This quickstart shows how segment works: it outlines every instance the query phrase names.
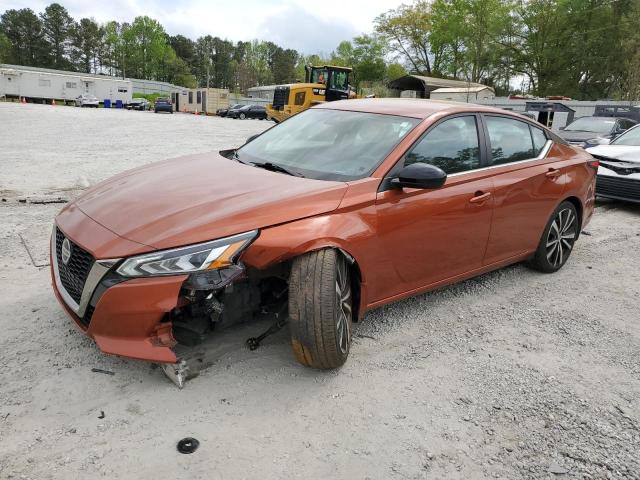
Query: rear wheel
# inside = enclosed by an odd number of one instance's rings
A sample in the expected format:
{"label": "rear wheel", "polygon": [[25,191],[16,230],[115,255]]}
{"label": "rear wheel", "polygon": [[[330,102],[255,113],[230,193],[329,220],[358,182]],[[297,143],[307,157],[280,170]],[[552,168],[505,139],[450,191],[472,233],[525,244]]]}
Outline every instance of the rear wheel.
{"label": "rear wheel", "polygon": [[289,285],[289,319],[293,350],[298,361],[302,364],[313,368],[328,369],[340,367],[347,359],[351,344],[352,298],[351,282],[348,265],[344,256],[334,249],[324,249],[299,257],[293,261]]}
{"label": "rear wheel", "polygon": [[246,116],[244,113],[240,113],[239,118],[243,120],[247,117]]}
{"label": "rear wheel", "polygon": [[565,264],[569,257],[578,236],[579,222],[577,212],[575,206],[570,202],[565,201],[554,211],[544,231],[537,250],[534,256],[529,263],[532,268],[547,273],[552,273],[558,270]]}

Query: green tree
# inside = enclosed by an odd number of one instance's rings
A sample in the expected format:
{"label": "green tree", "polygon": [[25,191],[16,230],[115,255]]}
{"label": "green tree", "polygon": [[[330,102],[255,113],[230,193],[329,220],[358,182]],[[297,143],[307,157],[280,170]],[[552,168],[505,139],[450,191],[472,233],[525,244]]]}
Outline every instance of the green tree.
{"label": "green tree", "polygon": [[70,65],[69,59],[70,55],[71,39],[74,27],[74,20],[63,6],[57,3],[51,3],[40,15],[42,23],[43,36],[46,46],[49,67],[60,69],[68,68]]}
{"label": "green tree", "polygon": [[42,23],[36,14],[28,8],[17,10],[14,9],[5,11],[0,18],[0,31],[5,35],[9,42],[10,46],[9,52],[7,56],[9,62],[22,65],[33,66],[38,66],[42,65],[45,54],[45,45],[42,32]]}
{"label": "green tree", "polygon": [[353,51],[353,65],[356,81],[357,83],[362,82],[371,82],[382,81],[386,72],[386,64],[384,59],[386,51],[385,45],[382,39],[377,36],[365,34],[354,38],[353,41],[354,46]]}
{"label": "green tree", "polygon": [[403,65],[396,63],[392,63],[387,66],[386,75],[386,80],[391,81],[402,77],[408,74]]}
{"label": "green tree", "polygon": [[431,74],[432,70],[431,62],[432,48],[430,40],[431,28],[431,17],[429,3],[425,0],[420,0],[411,5],[403,5],[380,15],[374,20],[375,30],[387,43],[390,51],[407,64],[414,73]]}
{"label": "green tree", "polygon": [[4,33],[0,33],[0,63],[10,62],[11,44],[9,40]]}
{"label": "green tree", "polygon": [[274,83],[278,84],[293,83],[296,79],[296,66],[299,56],[297,51],[292,49],[283,49],[278,46],[274,53],[272,61],[272,66],[274,81]]}
{"label": "green tree", "polygon": [[167,44],[166,34],[161,24],[157,21],[147,16],[140,16],[135,18],[131,25],[123,24],[121,28],[123,54],[128,76],[135,78],[150,79],[157,78],[162,69],[162,64]]}
{"label": "green tree", "polygon": [[73,52],[72,57],[78,70],[88,73],[97,72],[98,68],[97,61],[97,54],[102,35],[99,25],[93,19],[87,18],[82,18],[78,24],[74,27],[72,35]]}

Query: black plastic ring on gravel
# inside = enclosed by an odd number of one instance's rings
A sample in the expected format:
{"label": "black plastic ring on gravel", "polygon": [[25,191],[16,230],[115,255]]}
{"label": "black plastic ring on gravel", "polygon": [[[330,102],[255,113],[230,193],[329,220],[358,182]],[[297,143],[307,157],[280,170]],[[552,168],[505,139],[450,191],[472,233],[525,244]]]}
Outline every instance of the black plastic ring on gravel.
{"label": "black plastic ring on gravel", "polygon": [[194,452],[199,446],[199,442],[197,439],[190,437],[186,437],[179,441],[177,445],[177,449],[180,453],[185,454],[190,454]]}

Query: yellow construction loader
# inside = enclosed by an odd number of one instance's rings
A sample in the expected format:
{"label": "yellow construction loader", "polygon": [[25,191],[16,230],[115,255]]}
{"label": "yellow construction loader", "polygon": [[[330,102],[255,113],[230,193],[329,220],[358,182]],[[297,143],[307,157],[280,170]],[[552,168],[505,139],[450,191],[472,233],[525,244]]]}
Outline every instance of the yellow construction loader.
{"label": "yellow construction loader", "polygon": [[356,98],[355,92],[351,88],[349,81],[352,69],[347,67],[331,66],[305,66],[305,82],[277,86],[274,93],[273,103],[266,105],[267,116],[278,123],[316,104],[325,102],[352,98]]}

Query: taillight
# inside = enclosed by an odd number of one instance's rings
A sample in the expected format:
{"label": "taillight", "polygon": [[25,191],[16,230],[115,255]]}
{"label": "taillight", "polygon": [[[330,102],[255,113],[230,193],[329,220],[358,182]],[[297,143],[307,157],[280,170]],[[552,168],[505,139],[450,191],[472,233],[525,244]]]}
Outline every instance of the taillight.
{"label": "taillight", "polygon": [[587,162],[588,166],[592,168],[597,171],[599,166],[599,160],[591,160]]}

